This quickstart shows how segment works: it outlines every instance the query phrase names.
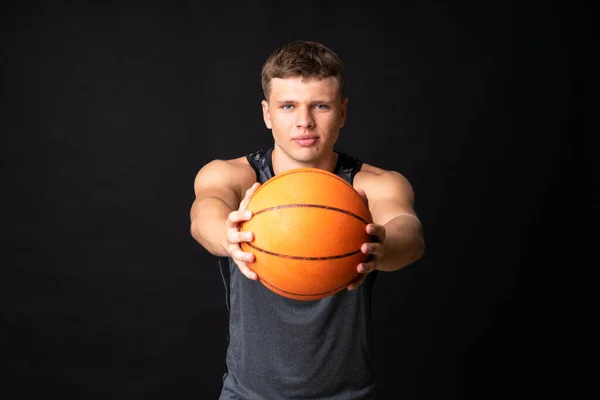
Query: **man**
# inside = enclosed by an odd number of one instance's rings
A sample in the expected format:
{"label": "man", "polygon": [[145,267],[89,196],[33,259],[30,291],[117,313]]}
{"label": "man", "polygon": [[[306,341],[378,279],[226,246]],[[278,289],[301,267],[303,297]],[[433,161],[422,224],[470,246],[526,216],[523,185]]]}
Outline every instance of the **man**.
{"label": "man", "polygon": [[[191,234],[210,253],[219,257],[225,281],[230,320],[229,339],[221,399],[367,399],[376,396],[372,365],[370,322],[370,295],[377,271],[395,271],[421,258],[424,251],[422,226],[413,208],[414,193],[409,181],[398,172],[384,170],[334,150],[334,145],[345,122],[348,99],[344,97],[343,63],[333,51],[318,42],[296,41],[282,46],[271,54],[262,68],[262,85],[265,98],[262,102],[263,119],[274,138],[274,147],[229,160],[214,160],[200,169],[195,180],[195,200],[191,209]],[[299,167],[320,168],[337,174],[354,186],[370,209],[374,222],[365,228],[375,242],[362,244],[361,251],[370,256],[367,261],[356,266],[360,276],[343,291],[322,300],[302,301],[283,298],[261,285],[252,269],[253,254],[241,251],[240,243],[254,240],[252,232],[239,232],[240,223],[253,217],[245,207],[259,186],[274,175]]]}

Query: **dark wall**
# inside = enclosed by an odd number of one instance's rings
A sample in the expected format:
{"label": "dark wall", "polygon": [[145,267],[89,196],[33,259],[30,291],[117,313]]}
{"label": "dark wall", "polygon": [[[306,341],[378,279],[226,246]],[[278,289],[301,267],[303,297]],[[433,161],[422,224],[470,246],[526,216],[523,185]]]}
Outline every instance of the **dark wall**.
{"label": "dark wall", "polygon": [[562,300],[568,285],[555,279],[569,259],[568,221],[554,218],[571,196],[566,190],[574,165],[572,135],[577,126],[575,64],[570,44],[572,9],[550,2],[405,2],[393,5],[376,2],[270,2],[254,0],[235,7],[225,2],[79,3],[13,3],[0,14],[2,90],[3,263],[1,284],[3,376],[16,391],[11,398],[53,394],[63,399],[170,399],[217,398],[224,369],[227,318],[222,284],[216,261],[189,236],[189,209],[194,199],[193,180],[200,167],[211,159],[237,157],[273,142],[260,117],[260,66],[273,48],[292,39],[320,40],[340,54],[347,66],[348,119],[337,147],[372,164],[402,172],[415,187],[417,211],[424,224],[428,252],[422,260],[398,272],[379,275],[374,296],[374,328],[377,372],[381,399],[503,399],[517,392],[528,395],[562,394],[572,370],[560,361],[568,351],[556,332],[570,321]]}

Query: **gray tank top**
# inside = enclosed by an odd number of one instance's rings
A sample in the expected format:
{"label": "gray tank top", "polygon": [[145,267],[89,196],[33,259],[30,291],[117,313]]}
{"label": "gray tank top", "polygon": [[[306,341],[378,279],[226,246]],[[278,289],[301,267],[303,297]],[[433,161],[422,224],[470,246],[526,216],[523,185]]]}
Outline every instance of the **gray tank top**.
{"label": "gray tank top", "polygon": [[[371,313],[371,293],[377,271],[368,275],[364,283],[355,291],[344,290],[325,299],[310,301],[300,301],[285,298],[272,292],[257,281],[250,280],[244,276],[230,258],[218,258],[226,293],[226,303],[229,313],[228,347],[226,357],[226,367],[220,399],[268,400],[303,399],[325,399],[332,400],[353,399],[373,399],[375,395],[370,325]],[[249,154],[247,159],[256,172],[257,180],[262,184],[274,175],[270,148]],[[338,152],[339,156],[334,172],[351,184],[362,164],[360,160]]]}

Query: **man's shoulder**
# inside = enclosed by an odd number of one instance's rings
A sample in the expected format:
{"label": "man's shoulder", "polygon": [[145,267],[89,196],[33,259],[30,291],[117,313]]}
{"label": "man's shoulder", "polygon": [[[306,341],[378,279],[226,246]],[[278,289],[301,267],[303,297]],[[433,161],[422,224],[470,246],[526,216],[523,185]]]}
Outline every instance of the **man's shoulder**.
{"label": "man's shoulder", "polygon": [[252,170],[252,169],[248,161],[246,156],[239,157],[226,159],[214,159],[206,164],[205,168],[207,167],[213,169],[225,170],[229,170],[233,169],[234,170],[238,169],[245,170]]}
{"label": "man's shoulder", "polygon": [[248,161],[247,156],[243,156],[239,157],[227,160],[226,161],[235,167],[247,168],[251,168],[251,167]]}
{"label": "man's shoulder", "polygon": [[244,156],[230,159],[215,159],[205,164],[196,175],[194,182],[195,191],[197,195],[202,190],[211,190],[227,188],[233,190],[240,201],[243,197],[243,193],[256,181],[256,174]]}
{"label": "man's shoulder", "polygon": [[394,174],[398,173],[395,171],[383,169],[374,165],[366,163],[362,163],[360,171],[357,174],[357,178],[362,179],[372,179],[387,173]]}
{"label": "man's shoulder", "polygon": [[371,164],[363,163],[360,170],[355,177],[355,184],[354,186],[366,189],[374,186],[379,187],[393,185],[391,186],[400,185],[404,185],[408,183],[406,177],[399,172],[394,170],[384,169]]}
{"label": "man's shoulder", "polygon": [[359,172],[368,173],[373,173],[378,174],[384,172],[386,172],[387,171],[383,169],[374,165],[364,162],[362,164],[361,171]]}
{"label": "man's shoulder", "polygon": [[250,181],[254,182],[255,178],[255,173],[245,156],[226,159],[214,159],[204,164],[198,173],[197,172],[196,180],[200,179],[205,180],[211,177],[214,177],[214,179],[228,181],[232,180],[236,181],[240,180],[241,182]]}
{"label": "man's shoulder", "polygon": [[247,169],[253,169],[251,162],[257,162],[262,159],[268,156],[270,148],[266,148],[262,149],[259,149],[249,153],[240,157],[223,160],[216,160],[214,161],[227,163],[229,166]]}

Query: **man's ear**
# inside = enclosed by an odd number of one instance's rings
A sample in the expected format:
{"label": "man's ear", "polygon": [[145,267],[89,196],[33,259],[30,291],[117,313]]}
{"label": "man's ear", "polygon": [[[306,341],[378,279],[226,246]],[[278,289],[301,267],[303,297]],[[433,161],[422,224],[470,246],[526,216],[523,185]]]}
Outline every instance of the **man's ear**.
{"label": "man's ear", "polygon": [[272,129],[272,127],[270,113],[268,102],[266,100],[262,100],[261,105],[262,107],[263,117],[265,124],[268,129]]}

